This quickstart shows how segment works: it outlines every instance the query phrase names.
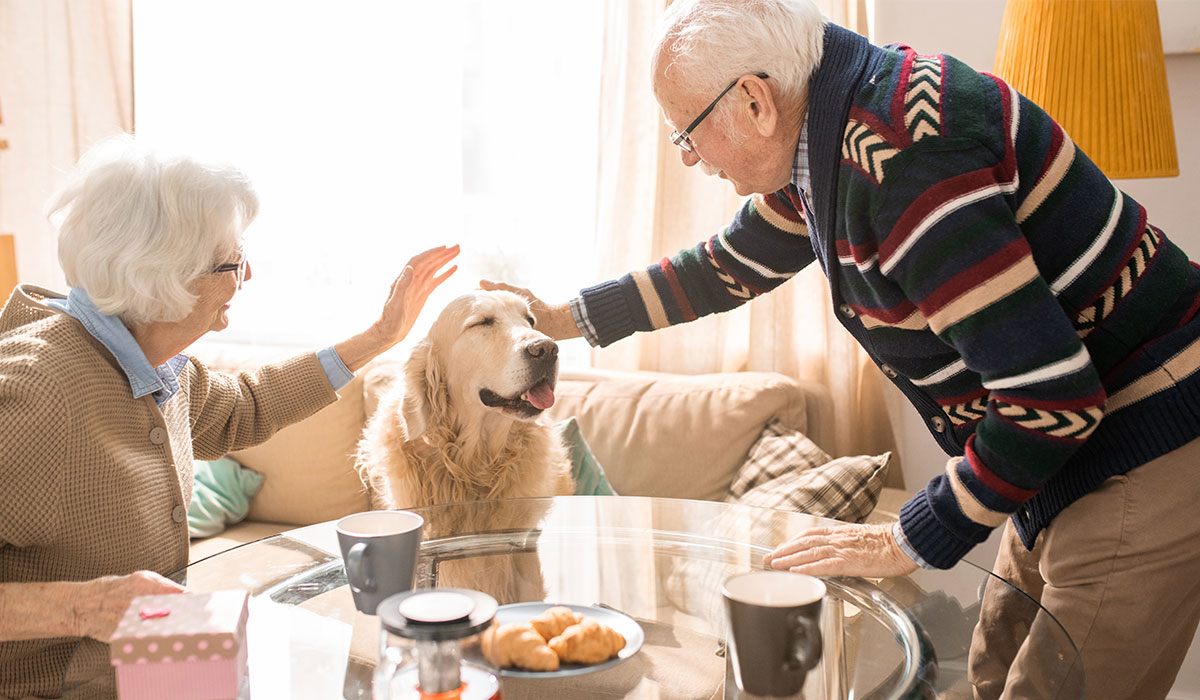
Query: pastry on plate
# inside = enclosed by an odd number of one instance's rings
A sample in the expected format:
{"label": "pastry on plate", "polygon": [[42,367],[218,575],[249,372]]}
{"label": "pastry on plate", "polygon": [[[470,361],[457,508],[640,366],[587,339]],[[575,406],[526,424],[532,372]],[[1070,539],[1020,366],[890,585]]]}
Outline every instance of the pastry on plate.
{"label": "pastry on plate", "polygon": [[545,639],[527,622],[515,622],[502,625],[494,624],[484,631],[481,640],[482,651],[489,662],[498,667],[517,667],[533,671],[558,671],[560,661],[558,656],[547,644]]}
{"label": "pastry on plate", "polygon": [[528,620],[538,633],[547,641],[559,636],[566,628],[583,621],[584,617],[565,606],[554,606]]}
{"label": "pastry on plate", "polygon": [[616,655],[625,645],[625,639],[620,633],[590,618],[584,618],[582,621],[567,628],[559,635],[549,641],[549,646],[562,662],[584,664],[594,664],[604,662]]}

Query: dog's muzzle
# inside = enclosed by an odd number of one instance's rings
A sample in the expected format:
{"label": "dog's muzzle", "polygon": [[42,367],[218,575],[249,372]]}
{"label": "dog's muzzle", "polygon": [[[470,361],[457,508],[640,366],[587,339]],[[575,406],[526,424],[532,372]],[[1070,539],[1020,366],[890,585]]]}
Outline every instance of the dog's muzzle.
{"label": "dog's muzzle", "polygon": [[549,339],[539,339],[528,344],[524,350],[529,357],[533,375],[538,378],[528,387],[516,397],[507,398],[485,388],[480,390],[479,395],[481,402],[487,406],[515,413],[522,417],[532,417],[553,406],[555,399],[554,391],[557,374],[557,362],[558,348],[555,342]]}

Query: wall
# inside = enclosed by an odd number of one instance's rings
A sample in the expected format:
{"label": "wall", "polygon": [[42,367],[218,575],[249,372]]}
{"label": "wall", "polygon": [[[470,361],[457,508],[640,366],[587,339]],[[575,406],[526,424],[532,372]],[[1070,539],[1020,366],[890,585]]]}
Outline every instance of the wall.
{"label": "wall", "polygon": [[[1196,260],[1200,260],[1200,130],[1185,128],[1196,123],[1200,108],[1200,54],[1171,54],[1166,60],[1181,175],[1174,178],[1119,180],[1116,184],[1146,207],[1152,221]],[[1005,0],[875,0],[872,40],[877,44],[904,43],[923,53],[948,53],[979,70],[991,72]],[[886,398],[908,486],[914,490],[942,471],[946,458],[933,441],[919,416],[889,383]],[[1200,644],[1195,642],[1171,693],[1173,700],[1200,699]],[[969,558],[981,564],[992,560],[997,549],[996,536],[972,552]],[[1162,17],[1177,17],[1185,0],[1160,0]]]}

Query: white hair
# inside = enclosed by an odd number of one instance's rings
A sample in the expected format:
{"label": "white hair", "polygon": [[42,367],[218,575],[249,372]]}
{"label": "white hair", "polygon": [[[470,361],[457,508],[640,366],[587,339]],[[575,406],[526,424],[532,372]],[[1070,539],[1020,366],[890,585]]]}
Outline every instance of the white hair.
{"label": "white hair", "polygon": [[163,155],[126,134],[104,141],[87,151],[68,185],[51,199],[49,214],[58,227],[58,254],[68,285],[82,288],[100,311],[122,318],[126,323],[169,322],[185,318],[198,298],[187,288],[218,264],[232,261],[240,244],[241,234],[257,215],[258,199],[246,174],[232,166],[201,162],[191,157]]}
{"label": "white hair", "polygon": [[[826,19],[811,0],[677,0],[669,6],[656,31],[657,42],[652,65],[653,74],[669,77],[692,93],[717,96],[734,78],[763,71],[775,82],[781,95],[788,99],[799,100],[807,93],[809,78],[820,62],[823,53]],[[737,102],[726,99],[719,103],[713,116],[728,128],[730,115]]]}

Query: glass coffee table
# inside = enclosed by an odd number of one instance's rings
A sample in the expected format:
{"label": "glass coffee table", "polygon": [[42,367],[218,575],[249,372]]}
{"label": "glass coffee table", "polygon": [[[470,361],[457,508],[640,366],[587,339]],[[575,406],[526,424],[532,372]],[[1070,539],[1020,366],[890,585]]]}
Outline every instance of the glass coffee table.
{"label": "glass coffee table", "polygon": [[[504,698],[642,698],[655,700],[738,697],[725,652],[725,612],[720,586],[729,575],[762,568],[763,555],[802,529],[838,523],[802,514],[703,501],[633,497],[571,497],[448,505],[415,509],[426,521],[415,578],[415,588],[452,587],[482,590],[502,604],[536,601],[602,606],[635,618],[646,634],[642,649],[626,661],[596,673],[554,678],[502,677]],[[977,565],[965,561],[949,571],[919,571],[909,576],[883,579],[830,578],[822,626],[825,650],[820,665],[808,674],[804,690],[806,699],[972,698],[967,659],[984,592],[1004,602],[1003,616],[988,625],[1020,638],[1036,631],[1022,649],[1022,679],[1044,697],[1083,698],[1083,672],[1075,645],[1058,623],[1032,599]],[[249,652],[251,698],[369,698],[380,630],[377,618],[356,612],[345,577],[332,521],[285,532],[202,559],[172,576],[193,591],[244,589],[250,591]],[[974,659],[976,670],[1005,674],[997,659]]]}

